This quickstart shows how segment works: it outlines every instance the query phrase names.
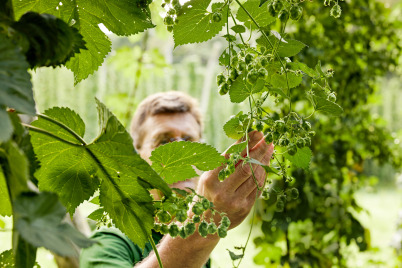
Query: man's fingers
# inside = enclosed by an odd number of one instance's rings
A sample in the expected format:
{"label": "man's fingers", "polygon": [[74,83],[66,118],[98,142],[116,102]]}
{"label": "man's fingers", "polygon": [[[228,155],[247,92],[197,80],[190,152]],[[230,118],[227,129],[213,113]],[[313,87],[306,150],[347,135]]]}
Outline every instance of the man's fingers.
{"label": "man's fingers", "polygon": [[265,165],[269,165],[271,159],[274,151],[274,146],[271,142],[268,146],[268,147],[263,156],[260,162],[264,164]]}
{"label": "man's fingers", "polygon": [[[267,159],[269,162],[269,160],[272,155],[273,149],[272,151],[271,145],[269,145],[264,141],[266,140],[262,139],[249,151],[249,155],[250,157],[259,161],[266,165],[268,164]],[[266,162],[261,162],[264,160]],[[265,155],[265,160],[264,158]]]}
{"label": "man's fingers", "polygon": [[[249,149],[253,148],[257,144],[262,140],[263,140],[264,136],[262,132],[254,131],[253,131],[249,133],[249,144],[248,142]],[[243,156],[247,155],[247,148],[243,150],[241,154]]]}
{"label": "man's fingers", "polygon": [[265,177],[266,176],[265,171],[261,166],[256,166],[255,169],[254,174],[254,178],[252,174],[247,180],[246,180],[236,189],[236,193],[239,197],[243,198],[247,198],[257,187],[256,183],[258,183],[258,186],[261,187],[264,185]]}

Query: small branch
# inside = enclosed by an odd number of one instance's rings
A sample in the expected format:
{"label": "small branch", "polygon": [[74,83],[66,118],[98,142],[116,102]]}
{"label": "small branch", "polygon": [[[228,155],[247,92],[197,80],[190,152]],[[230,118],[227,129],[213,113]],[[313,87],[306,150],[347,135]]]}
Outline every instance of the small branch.
{"label": "small branch", "polygon": [[162,268],[163,268],[163,265],[160,257],[156,246],[154,241],[151,234],[150,236],[149,234],[149,242],[150,242],[153,249],[155,253],[156,257],[158,261],[159,267]]}
{"label": "small branch", "polygon": [[[248,244],[249,240],[251,236],[252,231],[254,226],[254,221],[256,209],[255,204],[254,207],[252,216],[252,220],[250,228],[247,239],[245,245],[242,250],[242,254],[243,256],[239,261],[237,265],[237,266],[234,267],[237,268],[239,267],[241,263],[244,258],[246,248]],[[258,191],[256,197],[257,198],[258,196]]]}
{"label": "small branch", "polygon": [[[230,14],[232,18],[235,25],[239,25],[236,23],[236,21],[232,13],[230,11]],[[238,33],[243,44],[246,45],[243,38],[241,33]]]}

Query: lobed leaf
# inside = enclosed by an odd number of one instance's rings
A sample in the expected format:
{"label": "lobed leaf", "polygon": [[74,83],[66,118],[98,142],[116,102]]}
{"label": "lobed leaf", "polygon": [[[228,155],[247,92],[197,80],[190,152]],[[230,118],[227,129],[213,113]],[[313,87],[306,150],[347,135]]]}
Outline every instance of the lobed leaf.
{"label": "lobed leaf", "polygon": [[165,180],[169,184],[198,176],[196,172],[192,166],[194,166],[198,169],[204,171],[211,170],[221,165],[226,160],[223,156],[219,154],[215,148],[209,145],[201,143],[180,141],[178,142],[173,142],[159,147],[154,150],[150,158],[152,162],[152,166]]}
{"label": "lobed leaf", "polygon": [[231,146],[229,148],[225,153],[226,154],[230,154],[228,155],[235,153],[241,153],[245,148],[246,150],[247,144],[247,143],[248,142],[244,141],[237,144],[234,144]]}
{"label": "lobed leaf", "polygon": [[111,43],[109,39],[101,30],[98,25],[102,23],[111,31],[118,35],[129,35],[136,34],[154,26],[151,21],[150,16],[150,11],[147,4],[140,0],[111,0],[107,1],[81,0],[70,1],[66,0],[18,0],[13,2],[16,18],[28,11],[33,11],[41,13],[46,13],[54,15],[62,19],[67,23],[77,28],[83,37],[88,50],[82,50],[65,65],[74,72],[75,84],[86,78],[95,71],[102,64],[105,57],[111,50]]}
{"label": "lobed leaf", "polygon": [[284,40],[281,36],[278,40],[278,36],[272,35],[267,38],[270,40],[270,44],[263,35],[260,37],[255,41],[259,44],[265,47],[269,50],[271,51],[272,49],[271,43],[273,45],[277,52],[280,57],[291,57],[297,55],[306,45],[303,43],[299,41],[291,39]]}
{"label": "lobed leaf", "polygon": [[247,161],[250,163],[260,165],[262,167],[263,167],[266,173],[272,173],[278,175],[278,174],[277,170],[274,169],[267,165],[265,165],[259,161],[255,159],[252,158]]}
{"label": "lobed leaf", "polygon": [[[79,204],[91,197],[99,186],[100,182],[98,177],[96,164],[79,139],[71,133],[74,132],[79,136],[83,135],[85,126],[81,118],[74,112],[67,108],[53,108],[46,111],[42,117],[32,123],[33,126],[44,130],[71,143],[71,144],[60,141],[51,136],[41,133],[33,132],[31,133],[34,150],[41,164],[41,168],[38,169],[35,174],[39,181],[39,189],[43,191],[52,191],[58,193],[61,201],[66,207],[68,212],[72,215]],[[70,131],[60,125],[67,127],[71,126]]]}
{"label": "lobed leaf", "polygon": [[[243,5],[243,6],[251,15],[258,24],[260,27],[264,27],[272,23],[277,19],[273,17],[272,17],[268,11],[267,4],[268,3],[264,3],[263,2],[261,6],[259,0],[247,0]],[[247,14],[242,8],[239,8],[239,9],[236,15],[236,19],[242,22],[244,22],[244,25],[248,28],[252,30],[256,30],[257,26],[253,23],[251,19]]]}
{"label": "lobed leaf", "polygon": [[12,108],[24,114],[35,115],[36,109],[32,90],[31,77],[27,70],[29,66],[24,56],[19,49],[15,46],[13,42],[4,35],[0,33],[0,108],[2,111],[1,116],[5,121],[1,123],[5,128],[1,129],[2,134],[1,134],[3,141],[8,140],[11,131],[9,122],[7,122],[6,116],[3,112],[5,108]]}
{"label": "lobed leaf", "polygon": [[300,70],[306,74],[310,77],[316,79],[319,77],[319,73],[313,69],[309,67],[305,64],[301,62],[291,62],[293,63],[289,63],[289,64],[293,70],[295,70],[299,69]]}
{"label": "lobed leaf", "polygon": [[223,129],[226,135],[230,138],[235,139],[239,139],[243,137],[244,133],[245,125],[247,125],[248,120],[246,115],[243,115],[241,111],[238,115],[234,116],[230,119],[224,124]]}
{"label": "lobed leaf", "polygon": [[0,216],[11,216],[12,214],[12,210],[9,192],[8,192],[6,179],[3,172],[1,165],[0,167]]}
{"label": "lobed leaf", "polygon": [[88,247],[95,243],[95,241],[90,240],[70,225],[62,222],[66,212],[64,207],[58,202],[56,194],[47,192],[35,193],[31,192],[20,195],[14,202],[14,207],[15,227],[23,238],[25,240],[36,247],[44,247],[62,256],[74,256],[76,252],[74,245],[81,247]]}
{"label": "lobed leaf", "polygon": [[14,130],[13,125],[7,112],[6,110],[0,109],[0,143],[6,142],[7,141],[11,138],[13,131]]}
{"label": "lobed leaf", "polygon": [[122,231],[135,243],[143,247],[147,241],[153,225],[153,210],[152,199],[148,191],[149,187],[159,189],[168,197],[171,193],[170,188],[158,175],[145,160],[140,157],[135,151],[131,137],[117,119],[102,103],[97,100],[100,132],[98,136],[92,143],[88,144],[81,138],[85,130],[85,126],[80,117],[68,108],[55,108],[49,110],[31,125],[37,127],[36,131],[31,131],[34,149],[43,166],[36,173],[39,183],[39,189],[57,192],[70,213],[74,212],[75,208],[83,201],[89,199],[98,188],[101,180],[100,193],[100,203],[113,220],[116,226]]}
{"label": "lobed leaf", "polygon": [[331,116],[340,116],[343,112],[343,111],[342,107],[337,104],[326,99],[325,98],[314,95],[312,97],[314,101],[314,106],[315,110]]}
{"label": "lobed leaf", "polygon": [[298,75],[292,72],[287,72],[287,76],[285,73],[275,73],[271,75],[271,81],[270,81],[273,87],[284,89],[297,87],[297,86],[301,84],[302,80],[302,75]]}
{"label": "lobed leaf", "polygon": [[244,33],[246,30],[246,28],[242,25],[234,25],[236,26],[232,26],[231,29],[236,33],[241,34],[239,33]]}
{"label": "lobed leaf", "polygon": [[[184,4],[179,13],[178,16],[179,23],[174,26],[173,33],[175,47],[190,43],[197,43],[206,41],[218,34],[226,23],[225,18],[218,22],[215,22],[212,17],[213,13],[206,11],[212,0],[190,0]],[[225,3],[214,3],[211,10],[215,11],[221,8]],[[226,16],[227,12],[227,5],[220,12]]]}
{"label": "lobed leaf", "polygon": [[309,167],[312,155],[311,149],[307,147],[303,147],[303,148],[297,150],[296,154],[292,156],[287,153],[285,155],[286,159],[287,159],[291,162],[297,167],[302,168],[307,170]]}
{"label": "lobed leaf", "polygon": [[258,79],[256,83],[252,85],[247,82],[244,77],[244,75],[239,75],[236,79],[231,86],[229,90],[229,94],[231,102],[238,103],[242,102],[248,97],[252,95],[261,91],[264,87],[265,81],[262,79]]}
{"label": "lobed leaf", "polygon": [[104,213],[104,209],[103,208],[99,208],[97,209],[87,216],[87,218],[91,219],[95,221],[100,222],[102,218]]}

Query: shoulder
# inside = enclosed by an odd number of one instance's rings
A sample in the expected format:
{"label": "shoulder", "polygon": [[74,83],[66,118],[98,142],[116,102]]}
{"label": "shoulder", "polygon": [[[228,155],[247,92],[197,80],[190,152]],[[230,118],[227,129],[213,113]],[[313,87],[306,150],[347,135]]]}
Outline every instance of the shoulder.
{"label": "shoulder", "polygon": [[81,251],[80,260],[80,267],[133,267],[134,264],[141,259],[141,249],[137,246],[125,235],[119,230],[115,228],[101,228],[93,233],[91,239],[95,240],[97,243],[92,246]]}

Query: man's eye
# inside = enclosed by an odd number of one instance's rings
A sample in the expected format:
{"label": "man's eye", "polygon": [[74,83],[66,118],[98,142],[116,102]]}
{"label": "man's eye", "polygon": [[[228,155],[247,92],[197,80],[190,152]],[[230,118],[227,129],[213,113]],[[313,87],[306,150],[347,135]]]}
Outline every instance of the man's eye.
{"label": "man's eye", "polygon": [[159,141],[159,145],[157,146],[166,144],[172,141],[169,140],[171,139],[166,138],[163,138],[163,139]]}
{"label": "man's eye", "polygon": [[182,140],[187,141],[193,141],[193,137],[186,135],[188,136],[184,136],[182,139]]}

